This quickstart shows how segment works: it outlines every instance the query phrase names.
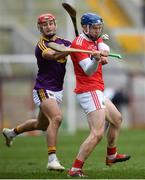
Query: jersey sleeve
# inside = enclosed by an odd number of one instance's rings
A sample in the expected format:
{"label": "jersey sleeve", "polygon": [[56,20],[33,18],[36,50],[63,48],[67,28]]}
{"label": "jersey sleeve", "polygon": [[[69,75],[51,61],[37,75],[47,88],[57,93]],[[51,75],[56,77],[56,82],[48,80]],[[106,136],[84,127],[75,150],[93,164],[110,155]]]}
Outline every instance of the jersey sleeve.
{"label": "jersey sleeve", "polygon": [[41,39],[38,43],[37,45],[40,50],[42,54],[42,56],[49,50],[51,50],[51,48],[47,47],[47,45],[43,39]]}
{"label": "jersey sleeve", "polygon": [[62,44],[67,47],[68,47],[72,44],[71,43],[70,41],[65,39],[58,36],[57,37],[57,38],[55,42],[55,43]]}
{"label": "jersey sleeve", "polygon": [[67,47],[71,46],[71,42],[67,40],[65,40],[64,39],[63,44]]}
{"label": "jersey sleeve", "polygon": [[102,38],[99,38],[97,42],[98,46],[98,50],[105,50],[109,52],[110,52],[110,47],[105,43],[104,42]]}
{"label": "jersey sleeve", "polygon": [[102,43],[103,41],[104,40],[100,37],[99,39],[98,37],[97,43]]}

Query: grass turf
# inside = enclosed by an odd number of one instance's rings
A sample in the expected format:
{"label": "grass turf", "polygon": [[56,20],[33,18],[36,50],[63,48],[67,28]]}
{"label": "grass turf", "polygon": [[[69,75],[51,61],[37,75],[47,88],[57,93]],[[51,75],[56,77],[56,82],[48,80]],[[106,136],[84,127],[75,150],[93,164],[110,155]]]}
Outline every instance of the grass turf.
{"label": "grass turf", "polygon": [[[64,179],[69,178],[66,171],[62,172],[46,171],[47,157],[47,148],[44,136],[33,137],[29,136],[18,136],[14,142],[14,146],[10,148],[6,147],[4,143],[4,138],[0,134],[0,178],[3,179]],[[145,130],[122,130],[118,142],[119,152],[124,153],[128,153],[131,155],[131,159],[129,161],[122,163],[118,163],[110,167],[107,167],[104,162],[105,161],[106,147],[106,138],[104,138],[91,155],[86,162],[84,166],[84,170],[87,175],[89,179],[145,179],[145,145],[144,141],[145,135]],[[67,170],[71,167],[76,154],[81,143],[88,133],[88,131],[78,131],[75,136],[70,136],[66,134],[60,133],[59,137],[58,150],[58,156],[61,163],[65,166]]]}

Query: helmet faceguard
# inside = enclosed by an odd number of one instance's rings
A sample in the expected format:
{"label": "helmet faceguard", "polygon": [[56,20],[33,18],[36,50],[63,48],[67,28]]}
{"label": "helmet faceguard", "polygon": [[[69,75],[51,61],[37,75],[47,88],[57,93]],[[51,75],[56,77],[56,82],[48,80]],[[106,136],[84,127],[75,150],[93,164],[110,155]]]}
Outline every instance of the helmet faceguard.
{"label": "helmet faceguard", "polygon": [[94,40],[94,38],[89,35],[90,27],[94,25],[102,25],[102,29],[100,33],[99,33],[97,38],[98,38],[102,35],[103,31],[103,19],[99,16],[93,13],[85,13],[81,18],[81,25],[84,26],[84,24],[87,28],[87,31],[83,32],[91,39]]}

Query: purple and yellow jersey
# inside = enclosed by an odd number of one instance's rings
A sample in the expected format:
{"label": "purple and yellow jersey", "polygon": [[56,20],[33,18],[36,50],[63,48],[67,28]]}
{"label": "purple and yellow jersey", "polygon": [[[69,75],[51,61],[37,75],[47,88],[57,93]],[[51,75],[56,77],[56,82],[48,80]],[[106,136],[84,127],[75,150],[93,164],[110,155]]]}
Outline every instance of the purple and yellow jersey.
{"label": "purple and yellow jersey", "polygon": [[[64,77],[66,70],[66,63],[67,59],[65,58],[59,60],[45,59],[43,58],[42,54],[51,49],[47,45],[50,41],[43,37],[42,37],[36,46],[35,51],[35,55],[37,59],[38,71],[35,84],[34,89],[38,90],[39,89],[45,89],[53,91],[61,91],[63,88]],[[59,44],[63,44],[66,46],[70,46],[71,42],[66,40],[59,37],[58,36],[54,42]]]}

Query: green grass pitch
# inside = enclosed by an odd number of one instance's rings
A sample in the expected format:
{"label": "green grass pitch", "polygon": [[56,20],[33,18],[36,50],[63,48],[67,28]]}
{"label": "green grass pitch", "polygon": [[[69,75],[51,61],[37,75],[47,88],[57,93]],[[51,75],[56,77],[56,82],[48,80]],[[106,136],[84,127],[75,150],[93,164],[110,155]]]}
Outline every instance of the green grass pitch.
{"label": "green grass pitch", "polygon": [[[47,148],[44,135],[35,137],[29,136],[21,136],[17,137],[14,143],[13,147],[9,148],[5,146],[4,141],[2,134],[0,136],[0,178],[3,179],[63,179],[70,178],[67,175],[67,171],[71,166],[80,145],[83,140],[87,135],[89,131],[79,131],[73,136],[67,135],[60,132],[58,141],[58,156],[62,164],[66,167],[66,171],[62,172],[46,171],[47,157]],[[106,152],[106,140],[105,136],[101,142],[96,148],[86,162],[84,166],[84,170],[87,175],[89,179],[145,179],[145,130],[122,130],[119,137],[118,142],[119,152],[131,154],[131,158],[129,161],[122,163],[118,163],[110,167],[108,167],[104,164]]]}

